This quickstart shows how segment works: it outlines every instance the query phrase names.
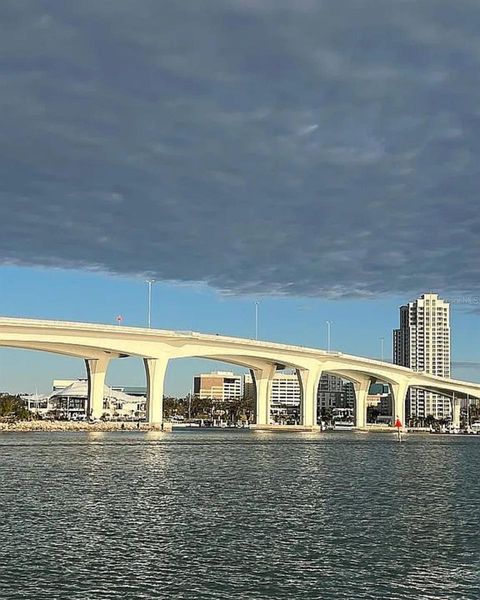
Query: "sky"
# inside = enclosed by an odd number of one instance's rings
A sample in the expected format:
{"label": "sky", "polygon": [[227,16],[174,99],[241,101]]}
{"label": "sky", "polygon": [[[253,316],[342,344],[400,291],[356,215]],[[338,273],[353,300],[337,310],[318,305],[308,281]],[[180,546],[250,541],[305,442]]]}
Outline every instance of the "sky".
{"label": "sky", "polygon": [[[326,320],[332,321],[332,348],[379,358],[381,337],[385,339],[385,357],[390,355],[392,328],[398,324],[398,306],[429,290],[452,300],[453,374],[480,381],[478,338],[480,303],[478,157],[480,149],[480,6],[477,1],[410,0],[205,0],[200,3],[163,0],[84,0],[80,3],[49,0],[3,0],[0,7],[0,314],[111,323],[122,313],[126,325],[146,324],[146,278],[154,278],[153,326],[254,337],[254,301],[260,301],[260,338],[326,347]],[[53,378],[85,375],[80,362],[38,353],[2,349],[0,353],[0,389],[47,391]],[[178,361],[168,370],[167,393],[186,393],[193,372],[212,368],[203,361]],[[143,384],[145,378],[138,360],[125,359],[109,369],[110,383]]]}

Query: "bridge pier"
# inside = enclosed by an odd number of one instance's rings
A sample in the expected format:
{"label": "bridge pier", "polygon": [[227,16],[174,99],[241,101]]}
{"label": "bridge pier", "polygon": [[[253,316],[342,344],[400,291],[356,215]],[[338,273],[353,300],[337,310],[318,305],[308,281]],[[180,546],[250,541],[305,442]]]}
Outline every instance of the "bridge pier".
{"label": "bridge pier", "polygon": [[459,429],[460,429],[460,420],[461,404],[461,400],[455,397],[455,394],[452,399],[452,424],[454,428]]}
{"label": "bridge pier", "polygon": [[409,382],[406,380],[401,380],[397,382],[390,384],[391,388],[392,396],[393,421],[400,420],[402,427],[406,427],[405,418],[406,417],[405,406],[406,397],[408,390],[409,386]]}
{"label": "bridge pier", "polygon": [[352,382],[354,387],[355,395],[355,428],[365,428],[367,420],[367,398],[371,383],[371,378],[359,378],[359,380]]}
{"label": "bridge pier", "polygon": [[297,369],[297,376],[299,381],[302,401],[301,404],[301,425],[305,427],[317,427],[318,386],[322,372],[322,367],[311,367],[313,368]]}
{"label": "bridge pier", "polygon": [[89,418],[98,419],[102,416],[103,412],[104,393],[105,379],[110,359],[109,357],[101,357],[103,358],[89,359],[85,359],[88,381],[88,390],[87,409],[86,413]]}
{"label": "bridge pier", "polygon": [[163,404],[164,382],[165,374],[168,363],[168,358],[163,357],[157,358],[144,358],[144,364],[146,373],[147,387],[146,412],[146,416],[148,424],[162,425],[163,421]]}
{"label": "bridge pier", "polygon": [[251,369],[252,377],[254,379],[256,391],[256,425],[270,425],[270,401],[271,383],[276,371],[276,365],[268,363],[261,367]]}

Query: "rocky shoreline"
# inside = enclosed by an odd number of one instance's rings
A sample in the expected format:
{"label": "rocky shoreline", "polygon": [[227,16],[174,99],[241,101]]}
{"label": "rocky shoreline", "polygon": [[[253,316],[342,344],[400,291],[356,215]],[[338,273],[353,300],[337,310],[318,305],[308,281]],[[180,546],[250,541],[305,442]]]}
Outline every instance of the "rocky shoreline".
{"label": "rocky shoreline", "polygon": [[127,422],[105,422],[57,421],[33,420],[31,421],[0,422],[0,432],[7,432],[60,431],[64,432],[75,431],[101,431],[105,432],[114,431],[171,431],[171,427],[170,423],[164,423],[163,427],[160,425],[155,425],[147,423]]}

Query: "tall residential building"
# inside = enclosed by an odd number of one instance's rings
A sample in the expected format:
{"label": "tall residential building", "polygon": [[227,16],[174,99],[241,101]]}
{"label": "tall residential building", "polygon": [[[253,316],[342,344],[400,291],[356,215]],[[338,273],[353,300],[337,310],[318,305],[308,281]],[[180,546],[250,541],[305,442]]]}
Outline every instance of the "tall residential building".
{"label": "tall residential building", "polygon": [[[450,320],[449,303],[439,298],[437,294],[427,293],[407,305],[400,307],[400,328],[393,331],[393,363],[408,367],[416,371],[424,372],[445,377],[450,377]],[[441,395],[410,387],[409,394],[409,407],[410,417],[422,419],[430,415],[438,419],[448,418],[451,414],[450,398]]]}
{"label": "tall residential building", "polygon": [[193,382],[194,388],[193,390],[195,395],[202,399],[210,399],[223,401],[233,399],[237,399],[242,397],[242,377],[232,372],[221,371],[195,375]]}

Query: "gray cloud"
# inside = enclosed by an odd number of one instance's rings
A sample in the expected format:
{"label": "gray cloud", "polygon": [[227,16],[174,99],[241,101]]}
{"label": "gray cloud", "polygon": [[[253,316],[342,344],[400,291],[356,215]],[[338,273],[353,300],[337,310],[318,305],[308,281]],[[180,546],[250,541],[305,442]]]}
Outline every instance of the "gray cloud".
{"label": "gray cloud", "polygon": [[406,294],[433,289],[452,295],[478,293],[480,279],[478,186],[478,157],[480,153],[480,8],[477,1],[423,0],[408,1],[206,0],[200,3],[163,0],[87,0],[77,3],[42,0],[4,0],[0,7],[0,223],[0,256],[4,263],[92,269],[178,281],[200,281],[228,293],[318,294],[331,297]]}

